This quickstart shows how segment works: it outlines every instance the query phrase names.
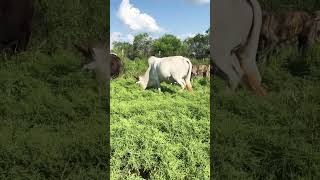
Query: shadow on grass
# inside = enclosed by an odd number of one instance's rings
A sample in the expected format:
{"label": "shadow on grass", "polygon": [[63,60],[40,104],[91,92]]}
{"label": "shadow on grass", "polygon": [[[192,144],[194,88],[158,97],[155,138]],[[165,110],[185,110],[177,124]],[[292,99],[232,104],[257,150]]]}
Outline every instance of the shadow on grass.
{"label": "shadow on grass", "polygon": [[161,89],[161,90],[164,94],[165,92],[168,93],[173,94],[177,92],[167,87],[162,86]]}

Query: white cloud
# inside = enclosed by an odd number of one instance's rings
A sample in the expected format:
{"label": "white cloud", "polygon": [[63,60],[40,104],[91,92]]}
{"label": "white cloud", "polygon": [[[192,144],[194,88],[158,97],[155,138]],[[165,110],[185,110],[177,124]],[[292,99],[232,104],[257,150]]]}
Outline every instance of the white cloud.
{"label": "white cloud", "polygon": [[198,4],[202,5],[205,4],[209,4],[210,2],[210,0],[185,0],[194,4]]}
{"label": "white cloud", "polygon": [[122,0],[118,11],[118,15],[122,22],[127,25],[131,29],[135,31],[140,31],[142,30],[148,32],[160,32],[163,30],[159,26],[154,18],[149,15],[145,13],[143,13],[137,8],[130,4],[129,0]]}
{"label": "white cloud", "polygon": [[134,40],[134,36],[132,34],[128,34],[127,36],[128,42],[132,44]]}
{"label": "white cloud", "polygon": [[121,39],[122,33],[118,32],[111,32],[110,39],[110,49],[114,48],[113,47],[113,42],[118,41],[122,40]]}
{"label": "white cloud", "polygon": [[113,47],[113,42],[127,42],[132,44],[134,39],[134,35],[130,34],[125,35],[120,32],[111,32],[110,39],[110,49],[114,48]]}
{"label": "white cloud", "polygon": [[122,33],[118,32],[111,32],[110,41],[119,41],[121,39]]}
{"label": "white cloud", "polygon": [[192,38],[192,37],[196,36],[196,33],[188,33],[184,34],[178,35],[177,36],[180,40],[184,40],[188,38]]}

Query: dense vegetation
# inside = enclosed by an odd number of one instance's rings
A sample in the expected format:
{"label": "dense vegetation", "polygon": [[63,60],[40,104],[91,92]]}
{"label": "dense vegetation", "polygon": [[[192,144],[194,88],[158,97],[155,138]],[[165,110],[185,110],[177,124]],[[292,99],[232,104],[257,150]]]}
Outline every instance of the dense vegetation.
{"label": "dense vegetation", "polygon": [[92,74],[81,70],[81,62],[84,58],[73,49],[72,44],[77,43],[91,39],[96,40],[101,36],[106,39],[108,34],[106,19],[108,13],[105,1],[98,0],[86,1],[78,0],[56,1],[42,0],[36,2],[36,11],[31,42],[28,51],[11,56],[1,53],[0,58],[0,179],[106,179],[108,174],[106,130],[106,98],[100,100],[97,88],[97,83]]}
{"label": "dense vegetation", "polygon": [[264,10],[275,11],[282,11],[295,10],[299,10],[312,11],[319,10],[320,5],[320,1],[316,0],[274,0],[258,0]]}
{"label": "dense vegetation", "polygon": [[111,158],[111,179],[139,179],[143,178],[152,179],[209,179],[209,166],[210,168],[209,145],[210,110],[209,105],[210,85],[209,79],[205,78],[197,78],[192,81],[194,92],[190,94],[188,91],[180,92],[180,86],[162,83],[162,92],[160,93],[155,89],[150,89],[143,91],[135,82],[134,75],[139,75],[145,71],[147,67],[147,59],[141,59],[133,61],[124,58],[126,72],[119,78],[111,81]]}
{"label": "dense vegetation", "polygon": [[198,60],[204,60],[210,57],[210,46],[209,41],[210,31],[209,29],[203,34],[199,33],[192,37],[187,37],[186,39],[182,40],[175,36],[170,34],[165,34],[157,39],[152,39],[148,33],[143,33],[135,35],[134,38],[133,43],[131,44],[127,42],[113,42],[113,47],[112,51],[117,53],[132,60],[136,58],[146,58],[151,56],[164,57],[178,55],[197,59]]}

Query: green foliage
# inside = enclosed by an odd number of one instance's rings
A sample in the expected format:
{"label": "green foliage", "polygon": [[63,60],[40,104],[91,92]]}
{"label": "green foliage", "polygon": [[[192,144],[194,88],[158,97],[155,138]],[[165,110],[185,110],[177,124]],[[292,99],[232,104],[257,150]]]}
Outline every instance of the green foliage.
{"label": "green foliage", "polygon": [[38,52],[27,52],[11,57],[1,56],[0,63],[0,170],[0,179],[105,179],[107,175],[107,153],[105,134],[105,99],[99,102],[98,84],[92,75],[81,70],[79,57],[67,51],[57,51],[57,54],[51,56]]}
{"label": "green foliage", "polygon": [[113,47],[112,51],[116,53],[121,56],[126,57],[128,57],[130,59],[134,59],[135,57],[135,55],[133,45],[129,44],[131,43],[123,42],[113,42]]}
{"label": "green foliage", "polygon": [[189,57],[193,57],[197,59],[202,59],[210,57],[210,49],[209,34],[207,33],[205,34],[198,34],[194,37],[186,39],[185,41],[187,48],[188,55]]}
{"label": "green foliage", "polygon": [[298,0],[259,0],[260,3],[262,7],[262,9],[267,10],[274,11],[278,11],[299,10],[312,11],[319,10],[320,6],[320,1],[316,0],[302,0],[304,1]]}
{"label": "green foliage", "polygon": [[36,1],[36,10],[34,18],[33,29],[31,41],[31,49],[39,49],[43,51],[52,53],[57,49],[68,47],[72,47],[72,44],[82,42],[88,40],[96,40],[102,37],[106,42],[106,38],[109,34],[109,26],[106,20],[109,13],[109,4],[102,0],[93,0],[89,1],[79,0],[58,0],[54,1],[46,0]]}
{"label": "green foliage", "polygon": [[134,37],[133,46],[133,50],[135,54],[134,58],[135,57],[140,58],[149,57],[151,54],[152,42],[152,38],[146,33],[141,33],[143,34],[139,34]]}
{"label": "green foliage", "polygon": [[82,0],[58,0],[54,1],[40,0],[36,1],[36,10],[33,23],[33,28],[29,51],[8,58],[5,54],[0,54],[0,179],[106,179],[108,175],[108,165],[107,160],[108,154],[106,137],[105,116],[106,118],[105,98],[100,100],[95,78],[91,74],[81,70],[81,56],[72,53],[72,44],[90,40],[96,40],[100,37],[106,38],[110,34],[106,18],[109,13],[109,4],[101,0],[86,1]]}
{"label": "green foliage", "polygon": [[208,28],[205,34],[198,34],[194,37],[191,37],[183,41],[182,41],[175,36],[174,35],[166,34],[159,38],[154,40],[150,37],[148,33],[142,33],[135,36],[132,44],[125,42],[113,42],[113,47],[112,51],[117,53],[132,60],[136,59],[142,59],[147,58],[153,55],[153,56],[162,57],[179,55],[187,57],[194,58],[199,60],[203,60],[210,57],[209,35],[210,33]]}
{"label": "green foliage", "polygon": [[164,57],[178,55],[178,53],[181,47],[181,40],[174,36],[175,35],[166,34],[161,37],[153,42],[152,49],[153,54],[158,56],[159,57]]}
{"label": "green foliage", "polygon": [[241,88],[236,92],[229,92],[224,82],[218,77],[213,81],[214,91],[214,104],[215,110],[212,115],[214,118],[214,135],[216,138],[214,146],[215,150],[213,156],[215,179],[320,179],[320,123],[319,119],[320,115],[320,82],[319,84],[320,66],[319,60],[320,54],[320,46],[316,46],[309,52],[307,57],[302,57],[297,53],[297,49],[292,47],[286,47],[280,50],[280,54],[276,55],[270,57],[265,64],[259,64],[262,75],[263,84],[267,89],[269,93],[266,97],[260,97],[254,96],[251,92]]}
{"label": "green foliage", "polygon": [[140,179],[144,178],[155,179],[209,179],[209,166],[210,162],[209,153],[209,91],[210,93],[209,79],[199,78],[192,81],[194,92],[190,93],[186,91],[180,92],[180,86],[162,83],[162,92],[158,93],[156,89],[150,89],[143,91],[135,82],[134,75],[138,75],[145,72],[147,65],[147,60],[143,59],[134,61],[125,60],[125,73],[118,79],[111,81],[111,172],[111,179]]}

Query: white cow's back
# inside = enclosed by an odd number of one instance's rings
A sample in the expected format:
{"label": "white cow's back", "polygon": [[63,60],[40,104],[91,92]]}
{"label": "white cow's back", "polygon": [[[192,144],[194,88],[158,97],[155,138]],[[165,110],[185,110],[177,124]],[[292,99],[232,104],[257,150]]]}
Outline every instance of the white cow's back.
{"label": "white cow's back", "polygon": [[156,70],[156,74],[158,74],[159,80],[162,81],[168,82],[172,82],[175,80],[171,78],[178,78],[185,79],[188,74],[190,67],[191,63],[187,58],[180,56],[171,56],[173,57],[169,57],[161,58],[153,57],[149,58],[148,62],[152,69]]}

